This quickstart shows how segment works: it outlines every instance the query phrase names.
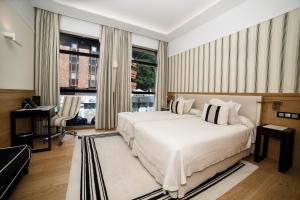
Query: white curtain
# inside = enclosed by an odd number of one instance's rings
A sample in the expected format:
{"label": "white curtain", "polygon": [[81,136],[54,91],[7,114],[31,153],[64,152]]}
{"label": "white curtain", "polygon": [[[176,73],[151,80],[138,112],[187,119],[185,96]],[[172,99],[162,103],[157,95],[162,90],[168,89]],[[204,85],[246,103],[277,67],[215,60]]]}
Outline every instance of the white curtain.
{"label": "white curtain", "polygon": [[131,74],[131,56],[132,52],[131,33],[123,30],[121,30],[106,26],[102,26],[101,37],[100,41],[101,47],[100,51],[99,68],[97,74],[97,93],[96,116],[95,129],[111,129],[116,127],[117,121],[117,113],[122,112],[131,111],[131,85],[130,80]]}
{"label": "white curtain", "polygon": [[59,15],[48,11],[36,8],[35,27],[35,90],[36,94],[41,96],[41,105],[55,105],[59,106],[59,78],[58,74],[59,60]]}
{"label": "white curtain", "polygon": [[156,78],[156,85],[155,104],[155,109],[159,111],[160,109],[161,111],[161,107],[167,106],[167,94],[168,74],[168,43],[163,41],[159,41],[159,46],[157,56],[158,63],[157,67]]}

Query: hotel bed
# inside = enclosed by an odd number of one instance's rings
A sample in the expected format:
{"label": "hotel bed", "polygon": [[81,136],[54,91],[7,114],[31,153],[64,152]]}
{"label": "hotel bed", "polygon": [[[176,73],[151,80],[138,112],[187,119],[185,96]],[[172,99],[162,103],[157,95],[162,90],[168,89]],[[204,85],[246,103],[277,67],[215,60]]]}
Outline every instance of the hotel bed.
{"label": "hotel bed", "polygon": [[[252,144],[255,139],[255,126],[259,122],[260,114],[260,105],[261,97],[251,96],[228,96],[216,95],[212,97],[224,99],[229,98],[237,102],[248,106],[242,106],[240,113],[243,117],[243,124],[233,125],[218,125],[204,121],[199,117],[180,119],[140,122],[134,125],[134,140],[132,140],[132,151],[140,160],[144,166],[155,178],[162,186],[164,190],[168,191],[172,197],[183,197],[185,193],[202,183],[213,176],[217,173],[223,171],[245,157],[249,155]],[[210,97],[200,95],[198,102],[196,99],[196,105],[199,109]]]}
{"label": "hotel bed", "polygon": [[[133,153],[143,160],[147,161],[147,168],[156,179],[163,187],[166,191],[174,192],[178,191],[182,185],[186,185],[188,177],[195,173],[226,159],[245,151],[249,150],[254,139],[254,126],[248,127],[245,125],[216,125],[212,123],[206,122],[199,118],[188,118],[190,119],[157,121],[152,122],[140,123],[135,126],[136,133],[133,143]],[[248,154],[244,154],[246,157]]]}
{"label": "hotel bed", "polygon": [[178,120],[197,117],[196,115],[188,114],[180,115],[172,113],[169,111],[155,111],[153,112],[127,112],[119,113],[118,116],[118,121],[117,130],[122,136],[129,146],[131,147],[134,136],[135,129],[134,128],[135,125],[142,122],[158,121],[167,120]]}

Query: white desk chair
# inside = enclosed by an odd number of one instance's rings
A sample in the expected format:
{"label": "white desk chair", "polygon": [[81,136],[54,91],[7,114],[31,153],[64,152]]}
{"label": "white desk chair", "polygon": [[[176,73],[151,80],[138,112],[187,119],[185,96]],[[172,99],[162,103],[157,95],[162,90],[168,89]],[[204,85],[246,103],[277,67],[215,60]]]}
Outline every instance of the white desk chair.
{"label": "white desk chair", "polygon": [[[74,136],[78,134],[74,131],[67,131],[65,130],[66,124],[67,121],[72,119],[76,116],[79,111],[81,102],[81,97],[79,96],[74,96],[66,95],[64,98],[64,100],[62,106],[60,110],[51,120],[51,125],[52,127],[56,127],[57,131],[56,133],[51,136],[51,138],[60,136],[59,137],[59,144],[60,146],[63,142],[63,139],[66,133],[67,134],[74,135]],[[60,132],[59,130],[60,128]]]}

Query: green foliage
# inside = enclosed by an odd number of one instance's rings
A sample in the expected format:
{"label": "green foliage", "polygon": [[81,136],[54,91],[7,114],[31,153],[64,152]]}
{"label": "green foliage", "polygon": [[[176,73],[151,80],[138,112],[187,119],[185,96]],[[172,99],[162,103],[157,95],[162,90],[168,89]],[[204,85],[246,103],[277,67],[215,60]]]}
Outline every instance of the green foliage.
{"label": "green foliage", "polygon": [[140,49],[134,48],[133,51],[133,56],[134,60],[135,60],[151,63],[155,64],[156,62],[156,54],[155,52],[142,49]]}
{"label": "green foliage", "polygon": [[138,64],[137,65],[137,76],[136,78],[137,88],[146,91],[154,90],[155,86],[155,68],[150,66],[145,66]]}

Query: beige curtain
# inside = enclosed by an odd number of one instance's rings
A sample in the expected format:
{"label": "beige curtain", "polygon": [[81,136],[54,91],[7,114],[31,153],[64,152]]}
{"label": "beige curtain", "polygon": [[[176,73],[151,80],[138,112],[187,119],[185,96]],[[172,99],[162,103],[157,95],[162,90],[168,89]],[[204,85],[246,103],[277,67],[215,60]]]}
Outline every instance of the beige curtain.
{"label": "beige curtain", "polygon": [[96,121],[95,125],[96,129],[111,129],[116,127],[117,119],[117,113],[131,110],[131,86],[130,82],[131,58],[132,51],[131,50],[131,33],[113,28],[112,27],[102,26],[100,44],[101,44],[99,64],[99,69],[97,73],[97,78],[98,82],[97,88]]}
{"label": "beige curtain", "polygon": [[59,18],[58,14],[36,8],[35,27],[35,90],[36,94],[41,96],[41,103],[44,105],[55,105],[59,106],[59,78],[58,74],[59,60]]}
{"label": "beige curtain", "polygon": [[159,45],[157,57],[158,62],[156,74],[156,85],[155,104],[155,109],[159,111],[163,106],[167,106],[167,94],[168,74],[168,43],[163,41],[159,41]]}

